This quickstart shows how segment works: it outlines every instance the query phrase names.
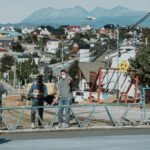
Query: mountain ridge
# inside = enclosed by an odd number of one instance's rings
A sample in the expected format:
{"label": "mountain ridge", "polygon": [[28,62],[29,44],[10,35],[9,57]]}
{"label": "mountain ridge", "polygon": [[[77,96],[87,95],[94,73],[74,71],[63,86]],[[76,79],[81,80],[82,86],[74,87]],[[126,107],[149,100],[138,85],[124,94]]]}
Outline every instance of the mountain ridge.
{"label": "mountain ridge", "polygon": [[[101,7],[97,7],[91,10],[87,10],[82,7],[78,5],[76,6],[71,8],[67,8],[57,9],[52,7],[42,8],[34,12],[29,16],[21,21],[20,23],[23,24],[45,25],[66,25],[64,24],[71,25],[79,25],[90,24],[95,27],[97,28],[102,26],[106,24],[118,24],[122,26],[124,26],[134,24],[138,21],[145,15],[148,13],[145,11],[140,11],[134,10],[124,7],[120,5],[117,6],[109,9]],[[150,26],[150,19],[141,24],[141,25],[146,26]],[[96,17],[96,20],[88,20],[87,17],[88,16]]]}

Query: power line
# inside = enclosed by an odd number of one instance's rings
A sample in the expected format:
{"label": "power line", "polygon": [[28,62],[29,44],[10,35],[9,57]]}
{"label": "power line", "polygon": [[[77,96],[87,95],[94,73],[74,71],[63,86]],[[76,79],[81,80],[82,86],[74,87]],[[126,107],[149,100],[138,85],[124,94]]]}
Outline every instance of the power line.
{"label": "power line", "polygon": [[150,17],[150,12],[145,15],[145,16],[132,26],[130,27],[133,28],[134,28],[144,21],[148,18]]}

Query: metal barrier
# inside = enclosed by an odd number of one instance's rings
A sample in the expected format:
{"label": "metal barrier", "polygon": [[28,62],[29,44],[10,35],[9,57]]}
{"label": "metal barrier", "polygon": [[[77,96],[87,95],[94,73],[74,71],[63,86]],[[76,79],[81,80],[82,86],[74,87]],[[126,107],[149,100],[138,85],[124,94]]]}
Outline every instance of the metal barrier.
{"label": "metal barrier", "polygon": [[[92,104],[76,105],[72,105],[70,106],[71,116],[71,121],[74,121],[72,127],[84,128],[95,125],[99,126],[101,122],[104,126],[104,122],[112,126],[124,126],[126,120],[126,125],[131,125],[127,122],[134,121],[132,120],[142,123],[146,117],[146,115],[145,98],[138,103],[122,104],[118,103],[110,104]],[[31,107],[27,106],[13,107],[4,107],[0,108],[0,112],[1,124],[0,130],[10,130],[8,131],[19,129],[19,128],[24,129],[30,128],[31,121],[30,120],[30,115],[31,109],[35,109],[36,112],[38,117],[42,123],[42,125],[46,128],[56,128],[58,123],[57,114],[58,116],[58,106],[46,105],[47,106]],[[45,118],[41,119],[38,113],[38,108],[44,108],[44,114],[43,114]],[[130,111],[130,115],[128,119],[127,116]],[[63,106],[65,108],[69,106]]]}

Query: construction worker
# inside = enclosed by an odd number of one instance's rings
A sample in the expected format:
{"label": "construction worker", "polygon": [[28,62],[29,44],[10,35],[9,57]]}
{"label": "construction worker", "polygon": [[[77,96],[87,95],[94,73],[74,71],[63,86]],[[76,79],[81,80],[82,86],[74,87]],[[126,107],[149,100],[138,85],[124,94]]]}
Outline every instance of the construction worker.
{"label": "construction worker", "polygon": [[70,106],[72,103],[72,99],[73,97],[71,87],[72,78],[68,75],[66,70],[64,69],[60,71],[60,73],[61,77],[59,78],[57,90],[57,95],[55,99],[53,100],[56,102],[58,102],[59,109],[58,113],[59,127],[62,127],[63,125],[63,114],[64,106],[63,108],[64,104],[66,106],[65,111],[66,109],[66,128],[69,128],[70,124]]}
{"label": "construction worker", "polygon": [[[32,84],[30,89],[29,92],[29,96],[31,97],[32,107],[43,106],[44,104],[44,98],[47,97],[48,93],[47,88],[45,84],[43,84],[43,77],[42,75],[38,75],[37,78],[36,82]],[[36,108],[38,109],[32,108],[31,111],[31,128],[35,128],[35,119],[36,109],[38,112],[38,126],[39,128],[43,128],[43,122],[42,124],[43,118],[43,108]]]}

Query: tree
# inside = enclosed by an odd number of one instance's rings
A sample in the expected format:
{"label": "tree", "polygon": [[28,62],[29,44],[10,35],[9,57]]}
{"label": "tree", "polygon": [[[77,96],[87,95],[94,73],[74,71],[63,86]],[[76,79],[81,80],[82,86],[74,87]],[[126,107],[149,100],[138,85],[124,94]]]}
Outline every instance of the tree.
{"label": "tree", "polygon": [[127,39],[128,40],[132,38],[133,36],[129,34],[130,30],[130,28],[125,28],[121,27],[123,28],[119,28],[119,35],[120,41],[124,41],[122,40]]}
{"label": "tree", "polygon": [[77,89],[79,84],[79,79],[77,78],[78,72],[78,63],[80,63],[76,60],[77,61],[73,61],[75,62],[70,66],[68,70],[68,74],[72,77],[73,80],[72,87],[73,90]]}
{"label": "tree", "polygon": [[115,50],[117,47],[116,39],[110,39],[108,45],[109,43],[109,49]]}
{"label": "tree", "polygon": [[31,44],[32,43],[32,39],[31,34],[27,33],[23,35],[25,36],[24,37],[23,41],[26,43]]}
{"label": "tree", "polygon": [[13,64],[14,64],[14,60],[13,56],[11,56],[7,54],[5,54],[1,59],[1,72],[3,73],[8,70],[10,70]]}
{"label": "tree", "polygon": [[29,78],[29,76],[31,73],[36,74],[38,73],[38,66],[34,63],[35,62],[31,60],[33,59],[29,59],[29,60],[22,63],[18,63],[17,66],[17,76],[20,81],[22,81],[22,84],[24,84],[24,80]]}
{"label": "tree", "polygon": [[147,38],[149,44],[150,42],[150,29],[148,28],[143,28],[143,33],[142,31],[143,34],[141,40],[141,42],[145,43],[145,39]]}
{"label": "tree", "polygon": [[18,41],[21,42],[22,42],[23,39],[22,36],[19,35],[18,37]]}
{"label": "tree", "polygon": [[61,54],[61,49],[60,47],[56,53],[56,58],[59,63],[61,60],[61,56],[62,52]]}
{"label": "tree", "polygon": [[58,62],[57,59],[53,58],[50,60],[50,64],[54,64]]}
{"label": "tree", "polygon": [[36,44],[38,41],[38,36],[35,34],[33,34],[32,37],[33,42]]}
{"label": "tree", "polygon": [[24,50],[21,44],[19,43],[21,42],[15,42],[17,43],[13,43],[12,47],[13,51],[20,52],[24,52]]}
{"label": "tree", "polygon": [[141,84],[145,86],[147,85],[150,86],[150,47],[148,46],[142,46],[144,47],[140,47],[136,54],[135,58],[133,59],[128,60],[130,61],[130,63],[131,69],[135,70],[135,74],[136,73],[139,75],[140,83]]}

